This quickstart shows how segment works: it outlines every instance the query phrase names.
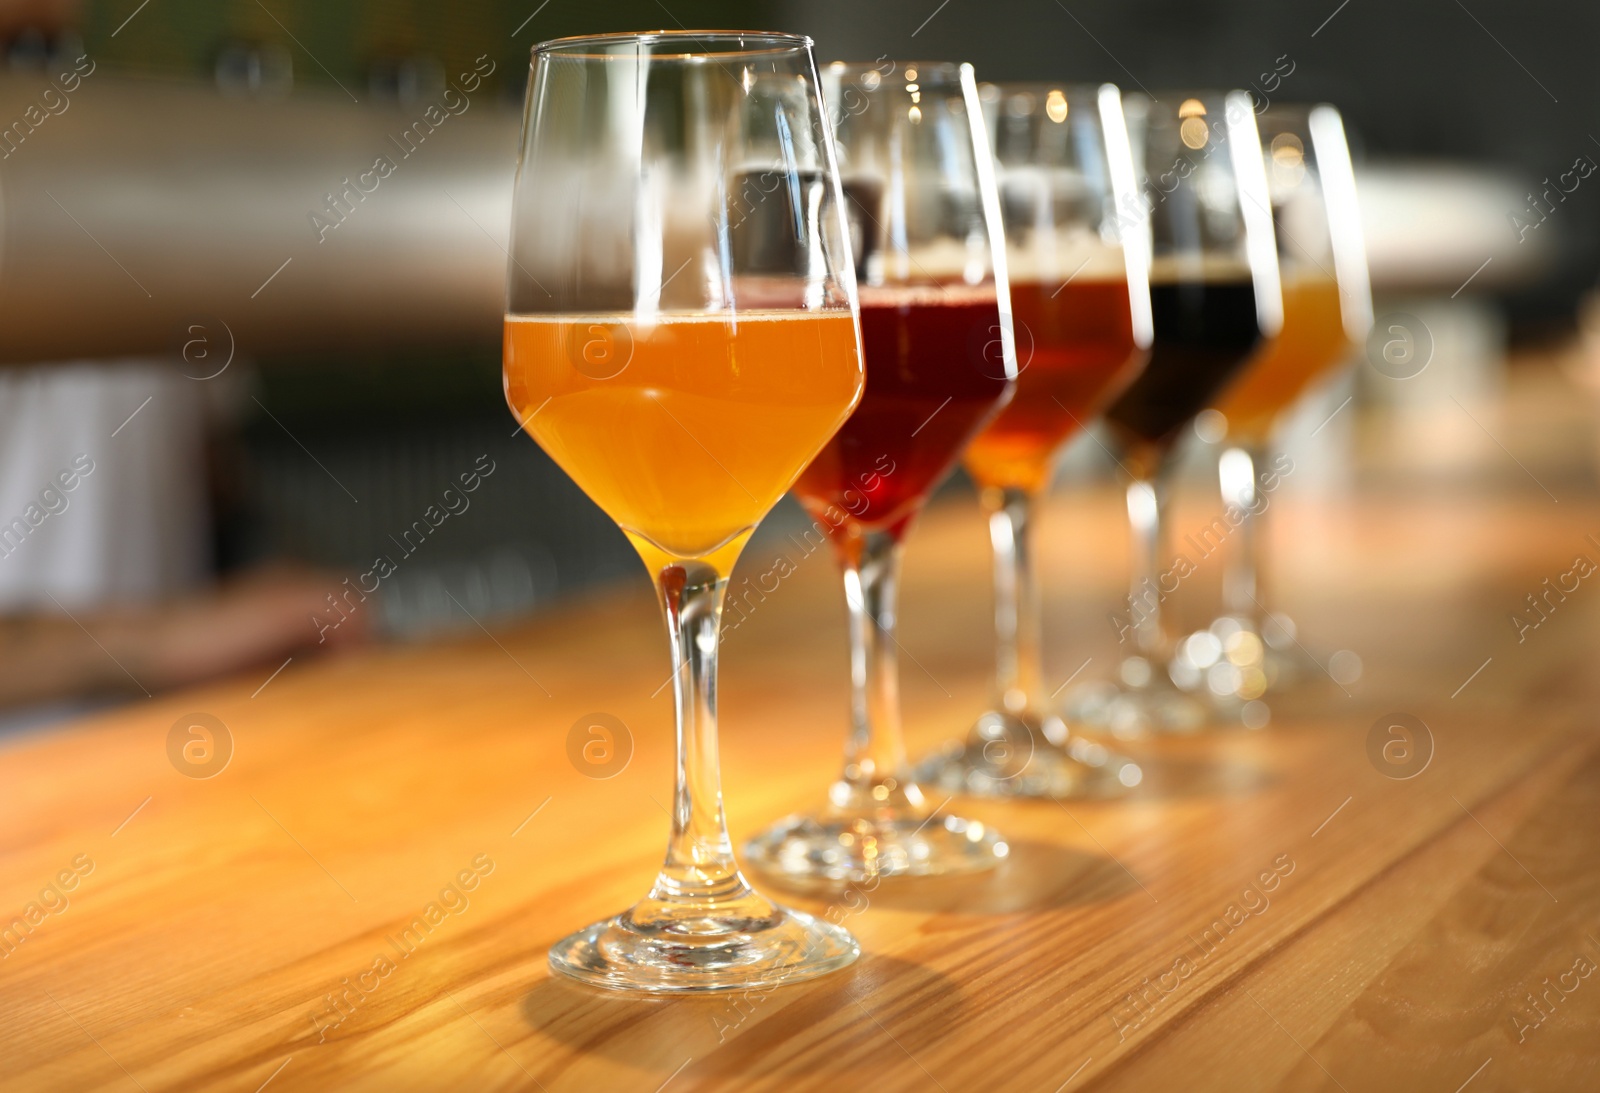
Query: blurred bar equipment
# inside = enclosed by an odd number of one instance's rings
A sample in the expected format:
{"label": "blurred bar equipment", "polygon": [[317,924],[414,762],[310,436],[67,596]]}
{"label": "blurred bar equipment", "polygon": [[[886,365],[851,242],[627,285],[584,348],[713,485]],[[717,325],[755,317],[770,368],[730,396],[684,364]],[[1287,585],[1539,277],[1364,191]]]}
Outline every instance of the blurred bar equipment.
{"label": "blurred bar equipment", "polygon": [[498,344],[518,116],[487,91],[455,97],[437,125],[425,117],[428,106],[358,105],[317,92],[274,100],[234,98],[212,90],[90,75],[58,118],[19,130],[15,123],[48,83],[40,74],[0,77],[0,107],[13,135],[0,166],[3,248],[0,252],[0,363],[181,352],[193,324],[205,324],[207,338],[232,338],[239,353]]}
{"label": "blurred bar equipment", "polygon": [[[238,98],[207,88],[94,75],[83,81],[67,110],[14,144],[0,164],[0,320],[9,335],[0,343],[0,363],[180,351],[195,320],[225,321],[241,353],[498,343],[518,114],[487,93],[461,97],[438,125],[426,120],[427,105],[359,104],[317,90],[280,98]],[[1534,235],[1523,245],[1504,226],[1504,210],[1520,202],[1520,182],[1487,169],[1392,163],[1357,168],[1375,291],[1453,291],[1488,258],[1471,290],[1506,286],[1532,277],[1550,257],[1548,240]],[[0,75],[0,120],[14,124],[47,82],[40,74]],[[381,156],[393,165],[387,176],[372,168]]]}

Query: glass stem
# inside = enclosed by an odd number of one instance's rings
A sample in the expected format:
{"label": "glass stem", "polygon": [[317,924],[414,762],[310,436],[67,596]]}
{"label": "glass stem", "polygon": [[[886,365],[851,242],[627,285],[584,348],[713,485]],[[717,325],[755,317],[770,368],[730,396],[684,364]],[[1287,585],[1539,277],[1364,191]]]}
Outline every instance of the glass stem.
{"label": "glass stem", "polygon": [[1126,495],[1128,513],[1133,536],[1133,561],[1129,608],[1134,636],[1139,654],[1158,663],[1155,667],[1164,668],[1166,638],[1162,623],[1160,607],[1164,592],[1160,586],[1167,485],[1159,472],[1151,477],[1130,482]]}
{"label": "glass stem", "polygon": [[1260,563],[1261,539],[1258,524],[1264,517],[1265,511],[1256,512],[1259,502],[1256,486],[1256,468],[1262,465],[1265,453],[1258,448],[1239,446],[1227,448],[1219,458],[1219,478],[1224,505],[1236,505],[1247,514],[1238,531],[1238,541],[1229,556],[1223,579],[1223,600],[1226,613],[1245,622],[1249,629],[1259,632],[1261,623],[1260,590]]}
{"label": "glass stem", "polygon": [[1042,677],[1040,611],[1033,563],[1031,538],[1032,496],[1024,490],[1009,489],[986,489],[982,497],[989,514],[989,526],[994,559],[996,649],[996,678],[1000,704],[1007,713],[1019,714],[1031,708]]}
{"label": "glass stem", "polygon": [[901,557],[899,537],[884,531],[868,531],[845,556],[843,576],[849,617],[852,691],[851,726],[846,745],[844,770],[830,797],[835,810],[852,813],[879,812],[921,801],[907,774],[908,761],[900,716],[897,652],[895,641],[897,587]]}
{"label": "glass stem", "polygon": [[672,646],[677,728],[677,766],[668,851],[650,898],[671,904],[719,902],[751,892],[738,870],[725,820],[720,786],[716,702],[718,640],[726,578],[704,562],[685,562],[665,567],[656,578]]}

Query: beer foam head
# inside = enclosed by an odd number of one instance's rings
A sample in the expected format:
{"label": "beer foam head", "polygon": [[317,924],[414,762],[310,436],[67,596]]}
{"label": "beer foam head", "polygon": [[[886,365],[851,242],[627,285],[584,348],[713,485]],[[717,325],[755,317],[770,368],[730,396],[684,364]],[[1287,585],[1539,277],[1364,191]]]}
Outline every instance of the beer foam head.
{"label": "beer foam head", "polygon": [[1067,280],[1124,281],[1127,277],[1123,248],[1086,229],[1033,232],[1021,241],[1012,240],[1007,248],[1008,275],[1012,283],[1036,282],[1059,283]]}
{"label": "beer foam head", "polygon": [[1155,256],[1150,265],[1149,280],[1151,284],[1168,284],[1184,282],[1223,282],[1252,281],[1252,270],[1244,255],[1209,253],[1178,253]]}
{"label": "beer foam head", "polygon": [[955,238],[941,237],[903,247],[890,244],[874,251],[867,260],[864,275],[860,280],[862,286],[888,286],[912,282],[977,285],[992,280],[993,266],[986,236],[979,235],[965,242]]}
{"label": "beer foam head", "polygon": [[971,285],[957,283],[930,283],[875,286],[864,285],[859,287],[859,300],[862,307],[883,306],[908,306],[951,305],[993,303],[998,298],[994,283]]}

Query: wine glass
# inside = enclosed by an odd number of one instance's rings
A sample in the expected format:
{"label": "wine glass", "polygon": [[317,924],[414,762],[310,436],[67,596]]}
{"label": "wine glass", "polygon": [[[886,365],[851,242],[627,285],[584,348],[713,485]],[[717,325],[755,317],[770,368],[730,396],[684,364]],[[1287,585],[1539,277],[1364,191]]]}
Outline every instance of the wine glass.
{"label": "wine glass", "polygon": [[[1041,660],[1040,596],[1033,561],[1033,518],[1037,500],[1047,489],[1059,449],[1131,383],[1144,364],[1152,336],[1142,209],[1131,201],[1134,173],[1119,90],[1111,85],[1002,84],[983,87],[992,123],[1020,370],[1012,401],[967,449],[963,463],[979,488],[994,551],[997,669],[994,705],[979,718],[965,740],[930,758],[917,772],[926,783],[949,791],[991,796],[1102,796],[1118,794],[1141,781],[1142,769],[1099,744],[1073,735],[1046,695]],[[1137,241],[1125,252],[1124,235]]]}
{"label": "wine glass", "polygon": [[936,811],[910,775],[901,725],[897,674],[896,593],[903,539],[931,492],[950,471],[965,446],[1009,397],[1016,369],[1003,246],[993,169],[971,65],[887,62],[879,65],[835,64],[824,69],[826,97],[835,122],[843,183],[851,214],[868,385],[857,410],[796,483],[796,495],[814,520],[814,535],[829,538],[842,565],[851,644],[852,698],[843,769],[819,814],[784,818],[746,846],[747,857],[765,869],[800,883],[967,871],[994,866],[1009,851],[1006,842],[988,825]]}
{"label": "wine glass", "polygon": [[1175,445],[1197,414],[1217,399],[1265,341],[1275,338],[1282,324],[1282,303],[1270,201],[1252,99],[1243,91],[1128,97],[1127,113],[1140,187],[1138,199],[1149,211],[1151,254],[1149,270],[1154,338],[1147,367],[1107,411],[1106,420],[1121,450],[1120,462],[1132,479],[1125,494],[1135,547],[1131,592],[1113,618],[1121,642],[1134,647],[1119,665],[1120,686],[1083,688],[1069,700],[1069,714],[1120,734],[1197,729],[1209,719],[1208,705],[1193,693],[1180,689],[1166,673],[1173,646],[1162,624],[1162,604],[1197,568],[1187,545],[1169,559],[1163,531],[1168,477]]}
{"label": "wine glass", "polygon": [[[728,574],[757,524],[848,416],[864,387],[854,282],[830,128],[824,115],[809,38],[780,34],[696,31],[561,39],[534,48],[515,189],[504,360],[507,399],[528,433],[620,527],[642,557],[658,590],[671,643],[678,755],[667,856],[652,890],[632,908],[562,939],[549,954],[553,970],[603,987],[666,992],[747,989],[798,981],[844,966],[859,954],[855,940],[838,926],[774,904],[751,888],[736,866],[723,812],[717,751],[717,645]],[[757,204],[784,210],[781,217],[751,218]]]}
{"label": "wine glass", "polygon": [[1206,690],[1253,726],[1264,725],[1269,712],[1260,699],[1321,668],[1298,645],[1293,621],[1267,609],[1261,582],[1262,524],[1272,503],[1271,494],[1294,464],[1281,454],[1269,461],[1273,425],[1312,383],[1348,358],[1355,347],[1364,343],[1372,325],[1372,305],[1351,160],[1339,111],[1329,104],[1273,106],[1258,117],[1274,221],[1283,296],[1283,327],[1277,339],[1250,365],[1214,408],[1226,418],[1226,432],[1218,463],[1222,502],[1242,515],[1228,548],[1223,578],[1223,613],[1210,626],[1179,641],[1169,673],[1181,687]]}

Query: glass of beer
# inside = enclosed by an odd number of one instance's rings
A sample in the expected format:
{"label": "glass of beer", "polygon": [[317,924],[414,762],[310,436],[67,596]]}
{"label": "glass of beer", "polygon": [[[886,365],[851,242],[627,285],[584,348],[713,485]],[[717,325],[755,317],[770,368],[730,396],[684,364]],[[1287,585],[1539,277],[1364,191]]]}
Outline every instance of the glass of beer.
{"label": "glass of beer", "polygon": [[1217,400],[1263,344],[1276,337],[1282,324],[1282,305],[1272,213],[1254,108],[1247,92],[1128,96],[1126,110],[1139,180],[1138,201],[1149,210],[1153,341],[1147,366],[1107,410],[1106,421],[1120,448],[1120,463],[1131,479],[1125,493],[1134,546],[1131,591],[1112,619],[1128,654],[1122,659],[1116,684],[1080,689],[1069,702],[1069,714],[1121,734],[1194,730],[1210,719],[1209,703],[1176,685],[1167,672],[1173,645],[1162,623],[1162,605],[1196,569],[1182,552],[1171,556],[1163,533],[1168,477],[1175,448],[1197,414]]}
{"label": "glass of beer", "polygon": [[[717,648],[724,592],[731,569],[755,527],[849,415],[864,388],[854,278],[833,144],[807,37],[735,32],[668,32],[557,40],[534,48],[515,186],[503,368],[508,402],[528,433],[618,525],[643,559],[659,594],[671,645],[678,756],[666,859],[650,892],[632,908],[563,939],[549,953],[553,970],[602,987],[667,992],[762,988],[802,980],[846,965],[859,954],[855,940],[835,924],[777,905],[752,889],[735,863],[722,805],[717,747]],[[763,205],[781,215],[752,216]]]}
{"label": "glass of beer", "polygon": [[1124,235],[1142,240],[1143,210],[1120,200],[1134,193],[1134,171],[1119,90],[1111,85],[1002,84],[982,87],[991,123],[1004,225],[1019,372],[1014,398],[968,448],[963,460],[987,512],[994,558],[996,661],[995,699],[965,739],[918,767],[922,780],[943,790],[990,796],[1104,796],[1123,792],[1142,778],[1140,767],[1073,733],[1050,702],[1043,679],[1039,590],[1033,562],[1033,518],[1037,499],[1048,489],[1058,451],[1130,384],[1144,364],[1152,336],[1149,291],[1142,247],[1124,248]]}
{"label": "glass of beer", "polygon": [[1260,564],[1263,523],[1277,486],[1294,465],[1281,454],[1269,460],[1274,423],[1317,380],[1349,357],[1354,347],[1365,343],[1372,321],[1372,305],[1351,160],[1340,115],[1332,105],[1274,106],[1258,118],[1274,218],[1283,296],[1283,327],[1277,339],[1261,353],[1215,407],[1228,422],[1218,465],[1223,506],[1242,515],[1224,555],[1223,614],[1208,627],[1179,641],[1169,673],[1182,685],[1207,691],[1226,709],[1237,707],[1247,725],[1262,726],[1269,714],[1260,698],[1320,669],[1298,646],[1294,622],[1266,608]]}
{"label": "glass of beer", "polygon": [[842,568],[851,646],[852,696],[843,767],[820,812],[783,819],[747,846],[747,857],[765,869],[800,882],[959,872],[992,867],[1009,851],[1002,837],[985,824],[935,810],[911,776],[901,726],[897,669],[896,591],[903,539],[932,491],[951,470],[971,438],[990,421],[1011,393],[1016,368],[1003,243],[991,156],[971,65],[886,62],[875,65],[834,64],[823,73],[839,144],[840,167],[852,222],[867,380],[860,406],[795,484],[796,495],[814,521],[812,533],[831,542]]}

